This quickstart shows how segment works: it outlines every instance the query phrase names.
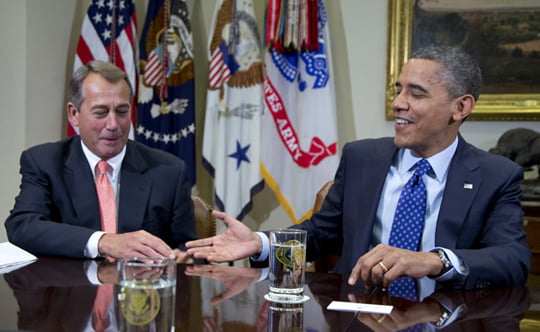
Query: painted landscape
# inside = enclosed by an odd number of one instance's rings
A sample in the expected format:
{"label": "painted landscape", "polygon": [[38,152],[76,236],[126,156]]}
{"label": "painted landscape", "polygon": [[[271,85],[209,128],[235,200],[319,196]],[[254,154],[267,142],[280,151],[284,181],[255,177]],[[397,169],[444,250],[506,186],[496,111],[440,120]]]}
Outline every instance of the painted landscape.
{"label": "painted landscape", "polygon": [[[484,87],[482,93],[495,94],[540,94],[540,6],[516,8],[502,5],[494,7],[484,8],[480,5],[486,1],[468,1],[467,6],[462,8],[454,6],[446,9],[442,6],[429,6],[429,1],[417,1],[414,8],[412,50],[431,44],[440,44],[460,47],[475,57],[481,66],[484,79]],[[477,8],[470,5],[478,2]]]}

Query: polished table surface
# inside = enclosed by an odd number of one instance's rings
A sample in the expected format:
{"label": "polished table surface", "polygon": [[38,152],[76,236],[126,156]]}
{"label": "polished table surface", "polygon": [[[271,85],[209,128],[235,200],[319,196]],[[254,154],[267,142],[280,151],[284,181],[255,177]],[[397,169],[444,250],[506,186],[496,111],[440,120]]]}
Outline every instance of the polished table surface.
{"label": "polished table surface", "polygon": [[[300,305],[286,306],[264,300],[268,285],[267,280],[258,281],[262,270],[221,265],[179,265],[178,268],[175,315],[175,331],[393,331],[424,322],[436,322],[441,313],[442,306],[450,308],[451,319],[440,329],[436,329],[434,323],[422,324],[423,331],[539,331],[540,327],[538,305],[532,301],[538,294],[538,289],[530,287],[517,287],[468,291],[440,290],[418,302],[413,302],[397,297],[390,297],[386,292],[368,293],[360,286],[348,286],[344,275],[307,272],[305,293],[310,299]],[[36,262],[5,274],[0,279],[0,331],[20,330],[39,331],[83,331],[90,315],[97,287],[89,282],[85,272],[88,261],[46,257],[40,257]],[[348,301],[353,298],[361,302],[392,304],[394,308],[391,314],[384,317],[378,314],[358,313],[326,310],[327,305],[333,300]]]}

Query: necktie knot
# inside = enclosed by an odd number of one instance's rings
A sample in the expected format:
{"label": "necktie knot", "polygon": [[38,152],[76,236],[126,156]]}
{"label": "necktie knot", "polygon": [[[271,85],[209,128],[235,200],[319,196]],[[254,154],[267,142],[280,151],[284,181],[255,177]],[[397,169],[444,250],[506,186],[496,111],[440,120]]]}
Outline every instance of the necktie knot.
{"label": "necktie knot", "polygon": [[107,175],[108,165],[107,161],[103,160],[102,160],[98,162],[97,167],[100,176],[101,175]]}
{"label": "necktie knot", "polygon": [[415,165],[415,170],[414,175],[421,177],[432,169],[430,164],[429,163],[426,159],[420,159]]}

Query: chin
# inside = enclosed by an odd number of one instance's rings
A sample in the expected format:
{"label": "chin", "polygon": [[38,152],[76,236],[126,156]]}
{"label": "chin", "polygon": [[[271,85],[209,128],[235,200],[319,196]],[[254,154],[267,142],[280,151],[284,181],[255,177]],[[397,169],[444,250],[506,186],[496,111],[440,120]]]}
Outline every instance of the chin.
{"label": "chin", "polygon": [[394,144],[399,148],[406,148],[407,146],[406,142],[405,140],[400,138],[397,136],[395,136],[394,139]]}

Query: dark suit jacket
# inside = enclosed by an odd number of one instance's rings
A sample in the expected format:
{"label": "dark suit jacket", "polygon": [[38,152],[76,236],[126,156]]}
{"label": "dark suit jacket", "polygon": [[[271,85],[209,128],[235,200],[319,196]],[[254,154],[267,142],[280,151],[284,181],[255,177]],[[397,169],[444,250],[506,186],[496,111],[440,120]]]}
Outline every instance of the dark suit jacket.
{"label": "dark suit jacket", "polygon": [[[447,181],[436,227],[435,245],[453,250],[470,268],[469,277],[453,287],[480,288],[501,285],[520,285],[525,283],[530,269],[530,253],[525,240],[526,236],[522,224],[521,194],[520,185],[523,180],[523,169],[508,159],[478,149],[468,144],[460,135],[457,150],[449,166]],[[335,268],[336,272],[349,274],[360,256],[368,252],[380,197],[387,174],[398,149],[393,142],[393,137],[357,141],[345,145],[334,182],[319,213],[315,213],[311,219],[294,226],[308,230],[308,261],[324,253],[340,253],[342,257]],[[472,184],[472,189],[465,188],[464,184]]]}
{"label": "dark suit jacket", "polygon": [[[93,173],[82,150],[79,136],[74,136],[58,142],[38,145],[23,152],[20,160],[22,179],[20,193],[16,199],[14,208],[5,223],[9,240],[13,243],[35,254],[74,257],[83,258],[86,244],[92,233],[101,229],[99,208]],[[161,238],[171,247],[176,248],[197,237],[196,235],[190,184],[185,163],[171,154],[147,147],[139,143],[129,140],[122,166],[119,181],[118,233],[124,233],[143,229]]]}

